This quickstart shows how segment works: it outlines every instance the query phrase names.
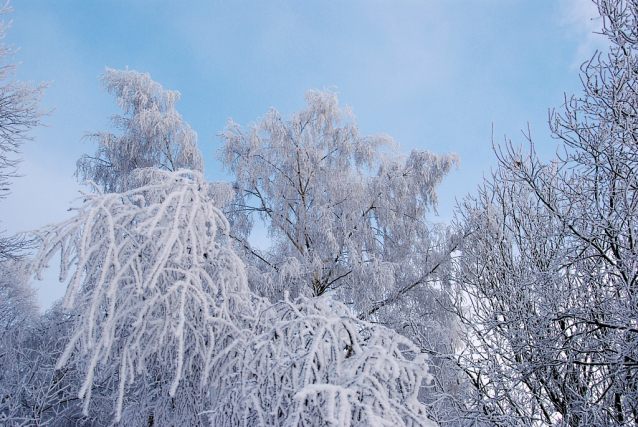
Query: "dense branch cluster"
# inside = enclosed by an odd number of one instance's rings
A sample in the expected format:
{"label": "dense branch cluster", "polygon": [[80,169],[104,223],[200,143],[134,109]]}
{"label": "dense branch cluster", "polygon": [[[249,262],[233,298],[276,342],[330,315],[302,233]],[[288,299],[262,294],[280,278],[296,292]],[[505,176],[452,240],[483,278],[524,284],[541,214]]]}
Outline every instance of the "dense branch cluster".
{"label": "dense branch cluster", "polygon": [[286,299],[269,307],[261,313],[257,334],[247,342],[239,363],[237,378],[230,376],[220,376],[223,389],[230,390],[219,410],[211,412],[211,424],[220,426],[259,425],[312,426],[319,424],[335,425],[422,426],[431,425],[427,419],[426,408],[417,398],[421,384],[429,382],[428,365],[424,356],[409,340],[383,327],[362,322],[353,317],[348,308],[330,298],[323,297],[311,299],[300,298],[296,303]]}
{"label": "dense branch cluster", "polygon": [[638,58],[638,1],[597,1],[605,25],[604,32],[613,43],[609,55],[598,54],[583,66],[584,96],[567,99],[563,113],[553,113],[550,124],[553,135],[565,144],[565,152],[549,164],[540,161],[528,136],[532,151],[525,153],[508,143],[504,152],[496,151],[501,165],[475,198],[465,199],[459,217],[469,237],[464,241],[458,280],[469,306],[457,309],[468,333],[461,363],[475,387],[471,402],[475,417],[496,424],[626,425],[638,422],[638,345],[638,260],[636,244],[638,201],[636,174],[638,167]]}
{"label": "dense branch cluster", "polygon": [[71,275],[62,308],[73,317],[54,371],[73,370],[77,395],[83,402],[83,417],[93,423],[108,423],[111,416],[126,425],[153,423],[164,425],[188,421],[189,425],[202,425],[208,417],[212,425],[314,425],[322,421],[336,425],[429,425],[424,405],[416,399],[422,384],[429,381],[425,356],[407,339],[382,326],[368,324],[353,317],[348,308],[329,297],[274,303],[249,292],[243,264],[228,245],[229,224],[215,204],[229,200],[229,186],[208,184],[198,172],[187,170],[168,172],[154,169],[137,171],[145,185],[124,193],[85,194],[76,215],[68,221],[36,231],[42,246],[33,264],[36,272],[41,271],[56,253],[61,253],[63,281],[67,273]]}

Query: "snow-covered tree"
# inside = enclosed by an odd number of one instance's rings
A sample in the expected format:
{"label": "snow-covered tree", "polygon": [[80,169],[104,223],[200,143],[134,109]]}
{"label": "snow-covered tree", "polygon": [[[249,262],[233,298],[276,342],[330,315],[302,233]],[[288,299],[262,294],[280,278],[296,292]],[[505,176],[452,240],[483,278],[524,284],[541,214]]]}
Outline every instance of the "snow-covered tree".
{"label": "snow-covered tree", "polygon": [[13,329],[11,346],[3,348],[3,354],[0,363],[0,425],[13,426],[53,426],[90,425],[93,420],[84,417],[77,391],[82,379],[80,373],[71,363],[59,370],[55,368],[58,359],[64,349],[64,340],[68,335],[73,317],[54,307],[42,316],[35,316],[26,323],[21,324],[19,329]]}
{"label": "snow-covered tree", "polygon": [[117,70],[106,68],[100,82],[105,90],[115,96],[124,114],[111,117],[111,124],[123,132],[118,136],[109,131],[87,134],[88,139],[96,142],[98,146],[97,152],[93,156],[85,155],[78,160],[76,173],[81,180],[93,180],[105,192],[123,192],[131,189],[133,182],[133,172],[137,169],[150,167],[170,171],[181,169],[190,169],[203,172],[203,162],[201,154],[197,147],[197,134],[183,121],[181,116],[175,109],[175,104],[180,98],[179,92],[166,90],[159,84],[151,80],[150,75],[127,70]]}
{"label": "snow-covered tree", "polygon": [[20,388],[21,350],[21,345],[26,336],[25,332],[30,326],[37,314],[37,308],[35,291],[28,283],[29,277],[23,261],[6,260],[0,263],[0,422],[14,416],[16,412],[13,406],[20,406],[15,402],[10,402]]}
{"label": "snow-covered tree", "polygon": [[[20,236],[0,237],[0,425],[45,425],[40,421],[52,418],[49,403],[63,400],[61,389],[48,380],[56,375],[52,370],[47,373],[44,358],[51,357],[51,346],[45,351],[39,351],[58,336],[37,334],[40,319],[35,290],[31,287],[28,264],[23,251],[30,247],[31,241]],[[48,113],[40,108],[40,100],[48,84],[44,83],[37,85],[16,80],[15,74],[19,64],[12,61],[13,50],[11,45],[0,43],[0,199],[8,196],[11,179],[18,176],[17,167],[20,161],[19,155],[22,144],[33,139],[29,132],[41,123],[42,117]],[[2,22],[0,26],[0,40],[4,39],[10,24]],[[7,3],[0,4],[0,15],[5,15],[13,10]]]}
{"label": "snow-covered tree", "polygon": [[503,151],[497,151],[501,165],[475,198],[465,200],[459,214],[469,236],[463,243],[458,280],[461,290],[458,313],[465,322],[466,350],[460,361],[475,389],[466,402],[471,408],[468,417],[499,425],[626,425],[638,423],[638,260],[636,238],[638,215],[638,58],[638,0],[596,0],[612,47],[607,55],[598,54],[582,66],[583,96],[567,99],[563,113],[554,113],[550,122],[553,135],[565,144],[565,150],[551,163],[541,162],[528,135],[531,150],[528,154],[508,143]]}
{"label": "snow-covered tree", "polygon": [[[421,343],[423,351],[436,355],[455,351],[454,317],[441,308],[447,297],[445,290],[450,256],[457,244],[445,227],[427,222],[426,213],[435,211],[437,200],[436,187],[459,159],[456,154],[437,155],[427,151],[413,150],[407,157],[400,154],[398,145],[387,135],[362,136],[350,110],[339,108],[336,95],[329,91],[309,91],[306,95],[307,106],[285,121],[275,109],[246,129],[231,121],[219,136],[224,144],[217,154],[225,168],[234,175],[237,196],[226,211],[232,225],[231,234],[248,265],[249,281],[253,291],[277,301],[288,291],[293,298],[299,295],[310,297],[332,292],[361,319],[384,324]],[[271,238],[271,247],[264,252],[252,247],[249,238],[255,220],[263,221]],[[442,386],[436,377],[433,386]]]}
{"label": "snow-covered tree", "polygon": [[0,263],[0,331],[6,331],[14,328],[26,322],[37,313],[37,299],[35,290],[29,283],[29,276],[25,261],[9,261],[11,260]]}
{"label": "snow-covered tree", "polygon": [[[437,205],[436,187],[459,158],[456,154],[436,155],[430,152],[415,150],[405,158],[397,154],[398,146],[386,135],[361,136],[350,111],[339,109],[336,95],[328,91],[311,91],[306,94],[307,106],[285,122],[274,108],[256,124],[244,129],[230,120],[225,131],[219,135],[223,143],[218,155],[224,167],[234,174],[237,197],[228,209],[229,220],[233,223],[233,236],[245,252],[251,265],[260,271],[254,287],[258,292],[279,299],[286,290],[292,295],[317,296],[336,289],[344,301],[354,304],[355,311],[365,317],[414,288],[424,285],[434,277],[432,273],[448,254],[444,233],[428,224],[424,215]],[[272,241],[272,248],[264,253],[251,247],[248,238],[256,216],[265,222]]]}
{"label": "snow-covered tree", "polygon": [[0,425],[13,426],[44,425],[70,425],[72,420],[83,419],[76,388],[79,378],[71,365],[60,370],[55,370],[55,364],[63,349],[62,343],[67,334],[70,322],[68,316],[54,309],[43,316],[39,315],[36,292],[30,283],[29,258],[16,261],[6,260],[0,263]]}
{"label": "snow-covered tree", "polygon": [[[85,403],[84,411],[88,416],[94,384],[106,381],[111,383],[113,412],[117,421],[125,417],[150,417],[160,424],[178,415],[195,423],[208,399],[204,387],[212,362],[219,357],[218,351],[243,334],[237,321],[245,310],[247,289],[242,263],[224,243],[229,224],[215,206],[228,199],[228,187],[207,183],[199,173],[191,171],[166,172],[155,169],[138,171],[146,185],[120,194],[84,194],[84,205],[76,209],[77,215],[63,223],[46,227],[36,232],[42,243],[35,267],[40,271],[57,251],[61,253],[62,267],[61,280],[71,275],[63,306],[76,316],[73,333],[57,365],[58,370],[71,361],[79,364],[86,375],[79,392]],[[143,402],[136,402],[145,393],[156,393]],[[148,410],[141,414],[137,407]],[[135,393],[126,393],[131,387]]]}

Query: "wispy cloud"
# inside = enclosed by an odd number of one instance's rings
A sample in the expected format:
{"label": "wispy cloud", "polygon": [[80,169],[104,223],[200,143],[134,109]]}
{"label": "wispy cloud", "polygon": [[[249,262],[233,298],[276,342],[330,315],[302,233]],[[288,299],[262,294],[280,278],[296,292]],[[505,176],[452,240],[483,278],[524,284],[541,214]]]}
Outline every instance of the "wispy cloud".
{"label": "wispy cloud", "polygon": [[609,45],[608,39],[603,35],[600,34],[603,24],[603,20],[599,13],[597,6],[590,0],[560,0],[558,10],[560,17],[560,23],[567,28],[573,39],[577,40],[577,48],[573,59],[572,66],[578,68],[584,62],[590,59],[597,50],[605,50]]}

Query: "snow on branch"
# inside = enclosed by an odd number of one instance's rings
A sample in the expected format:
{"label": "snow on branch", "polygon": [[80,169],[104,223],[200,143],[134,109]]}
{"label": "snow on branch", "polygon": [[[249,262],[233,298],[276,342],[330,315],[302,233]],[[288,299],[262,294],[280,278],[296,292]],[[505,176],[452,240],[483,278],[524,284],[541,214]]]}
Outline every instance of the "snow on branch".
{"label": "snow on branch", "polygon": [[424,405],[416,399],[422,383],[429,381],[427,358],[407,339],[384,327],[360,321],[353,317],[347,307],[327,296],[317,298],[308,299],[301,297],[293,303],[287,298],[261,312],[257,334],[248,342],[235,375],[222,378],[221,388],[227,390],[228,394],[215,411],[208,412],[213,426],[255,425],[308,426],[321,425],[428,426],[435,425],[427,419]]}
{"label": "snow on branch", "polygon": [[84,412],[88,411],[94,377],[100,368],[112,370],[119,379],[115,419],[120,418],[126,388],[139,377],[143,377],[150,363],[170,367],[172,378],[169,394],[174,396],[182,378],[205,383],[209,364],[219,348],[225,348],[244,334],[237,319],[249,312],[246,281],[243,264],[227,245],[228,222],[212,201],[224,199],[224,188],[208,184],[199,172],[181,170],[174,172],[142,170],[139,174],[148,185],[120,194],[84,194],[84,205],[76,209],[76,216],[63,223],[46,227],[35,232],[42,242],[35,264],[40,273],[55,253],[61,252],[62,279],[73,270],[64,300],[65,307],[77,314],[75,330],[58,364],[58,369],[71,359],[81,359],[87,374],[79,394],[85,401]]}
{"label": "snow on branch", "polygon": [[[453,153],[438,155],[428,151],[414,150],[407,156],[401,155],[398,145],[387,135],[362,135],[349,108],[339,108],[336,94],[329,91],[307,91],[307,105],[286,121],[274,108],[255,124],[243,128],[231,120],[219,137],[223,144],[218,153],[218,158],[235,179],[236,197],[225,210],[233,227],[232,234],[250,270],[249,280],[254,292],[279,300],[287,290],[292,296],[318,296],[331,291],[340,292],[342,301],[352,301],[354,311],[367,314],[379,301],[388,301],[389,296],[408,288],[425,277],[434,278],[432,266],[448,256],[447,236],[427,220],[428,213],[437,208],[436,188],[453,167],[459,165],[459,156]],[[256,218],[265,222],[271,242],[270,250],[262,252],[252,247],[248,238]]]}

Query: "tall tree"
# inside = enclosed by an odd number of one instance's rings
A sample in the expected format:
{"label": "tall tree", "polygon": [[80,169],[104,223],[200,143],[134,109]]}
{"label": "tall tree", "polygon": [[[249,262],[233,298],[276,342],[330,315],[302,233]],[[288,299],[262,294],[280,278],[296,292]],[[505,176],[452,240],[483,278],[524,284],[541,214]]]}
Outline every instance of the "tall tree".
{"label": "tall tree", "polygon": [[[407,157],[401,156],[395,143],[386,135],[361,136],[350,110],[339,109],[336,95],[328,91],[311,91],[306,94],[307,106],[286,122],[274,108],[256,124],[244,129],[231,120],[224,132],[219,135],[223,143],[218,155],[224,166],[234,175],[237,197],[228,209],[229,219],[233,225],[233,236],[255,272],[254,290],[279,300],[285,291],[293,295],[317,296],[336,290],[344,301],[353,304],[354,310],[364,318],[375,313],[384,305],[432,279],[437,266],[448,255],[442,233],[426,221],[426,213],[435,209],[437,201],[436,187],[459,159],[456,154],[437,155],[416,149]],[[273,241],[271,247],[266,253],[253,248],[247,240],[256,218],[263,220]]]}
{"label": "tall tree", "polygon": [[553,135],[565,143],[565,151],[550,163],[541,162],[532,145],[529,154],[513,148],[511,143],[499,154],[500,167],[475,198],[464,201],[459,215],[469,235],[462,248],[459,281],[462,290],[458,313],[466,324],[466,351],[460,360],[475,388],[470,400],[474,417],[501,425],[523,424],[600,425],[626,425],[638,422],[638,303],[638,254],[636,246],[638,211],[638,58],[638,0],[599,0],[595,1],[604,20],[604,32],[613,44],[607,56],[599,53],[582,67],[583,96],[567,100],[563,113],[553,113],[550,122]]}
{"label": "tall tree", "polygon": [[118,136],[109,131],[87,134],[88,139],[95,141],[99,147],[94,156],[84,155],[77,162],[77,176],[83,180],[91,180],[99,185],[103,192],[123,192],[131,189],[133,182],[133,170],[152,167],[169,171],[175,171],[183,168],[203,172],[203,162],[201,154],[197,147],[197,134],[183,121],[181,116],[175,109],[175,104],[180,98],[179,92],[166,90],[159,84],[151,80],[150,75],[127,70],[116,70],[107,68],[101,78],[101,83],[105,90],[116,97],[119,106],[125,114],[111,116],[111,124],[123,132]]}
{"label": "tall tree", "polygon": [[[224,144],[217,154],[223,164],[235,177],[236,198],[227,209],[232,235],[248,266],[252,290],[273,300],[282,300],[286,294],[312,297],[330,293],[348,305],[360,319],[384,324],[420,344],[421,351],[432,355],[432,368],[435,375],[431,388],[422,390],[420,399],[431,404],[429,415],[435,419],[443,408],[441,394],[454,394],[458,375],[440,355],[456,352],[455,318],[442,307],[449,305],[447,291],[450,256],[457,244],[446,227],[429,223],[426,214],[436,210],[438,184],[459,160],[456,154],[437,155],[427,151],[414,150],[407,156],[400,155],[399,146],[387,135],[362,136],[350,110],[339,108],[336,94],[326,91],[309,91],[306,95],[307,106],[285,121],[274,108],[257,123],[245,129],[231,121],[219,136]],[[264,252],[250,246],[249,235],[256,219],[264,221],[271,239],[271,247]]]}

